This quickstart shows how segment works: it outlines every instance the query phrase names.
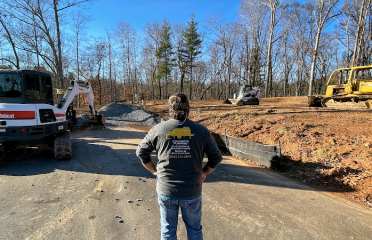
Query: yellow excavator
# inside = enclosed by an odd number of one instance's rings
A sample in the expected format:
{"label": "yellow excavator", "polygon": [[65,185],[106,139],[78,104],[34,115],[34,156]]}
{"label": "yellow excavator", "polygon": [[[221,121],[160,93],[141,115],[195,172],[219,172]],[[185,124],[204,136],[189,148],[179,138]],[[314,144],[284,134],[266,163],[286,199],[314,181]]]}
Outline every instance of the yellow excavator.
{"label": "yellow excavator", "polygon": [[327,83],[326,96],[308,96],[308,106],[313,107],[325,107],[341,109],[372,109],[372,65],[368,66],[363,66],[347,68],[341,68],[336,70],[331,74]]}

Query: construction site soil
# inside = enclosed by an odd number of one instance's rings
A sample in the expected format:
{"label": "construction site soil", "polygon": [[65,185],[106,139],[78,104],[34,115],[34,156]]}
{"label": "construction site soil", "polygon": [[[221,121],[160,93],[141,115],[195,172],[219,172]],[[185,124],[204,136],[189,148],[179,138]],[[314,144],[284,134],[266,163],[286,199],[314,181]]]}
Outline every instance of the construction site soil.
{"label": "construction site soil", "polygon": [[[287,97],[285,98],[263,98],[259,106],[236,106],[223,104],[222,101],[212,100],[208,101],[200,100],[190,100],[191,110],[189,118],[204,125],[211,131],[216,133],[225,134],[250,141],[271,145],[280,145],[282,158],[281,173],[310,185],[317,189],[330,192],[372,208],[372,136],[368,133],[372,133],[372,110],[340,110],[324,108],[307,108],[307,97]],[[145,109],[165,119],[169,119],[167,99],[146,102]]]}

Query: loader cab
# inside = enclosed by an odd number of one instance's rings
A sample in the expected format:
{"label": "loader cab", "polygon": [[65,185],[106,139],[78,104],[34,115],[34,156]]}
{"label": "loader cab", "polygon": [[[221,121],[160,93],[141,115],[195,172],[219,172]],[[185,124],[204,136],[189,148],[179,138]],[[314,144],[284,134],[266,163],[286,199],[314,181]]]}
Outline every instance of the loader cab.
{"label": "loader cab", "polygon": [[237,99],[238,98],[240,97],[241,98],[243,94],[244,93],[248,92],[252,90],[252,87],[249,85],[243,85],[239,87],[237,93],[235,94]]}
{"label": "loader cab", "polygon": [[0,70],[0,103],[7,103],[30,104],[30,103],[37,104],[47,104],[54,105],[53,96],[52,81],[50,75],[45,73],[31,70]]}

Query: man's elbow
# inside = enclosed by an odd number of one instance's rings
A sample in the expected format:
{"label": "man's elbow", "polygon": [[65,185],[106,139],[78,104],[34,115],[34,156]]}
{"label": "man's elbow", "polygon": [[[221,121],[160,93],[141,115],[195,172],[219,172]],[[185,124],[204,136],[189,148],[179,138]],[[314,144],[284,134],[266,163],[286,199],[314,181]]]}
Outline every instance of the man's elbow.
{"label": "man's elbow", "polygon": [[142,163],[143,164],[147,164],[152,161],[150,155],[140,155],[142,154],[136,156],[140,159],[140,160]]}

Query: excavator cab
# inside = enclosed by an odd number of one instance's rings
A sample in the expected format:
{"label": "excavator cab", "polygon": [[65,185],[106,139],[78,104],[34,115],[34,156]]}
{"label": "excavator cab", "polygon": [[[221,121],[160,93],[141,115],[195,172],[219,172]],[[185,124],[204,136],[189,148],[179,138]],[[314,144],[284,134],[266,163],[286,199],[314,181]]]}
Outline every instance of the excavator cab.
{"label": "excavator cab", "polygon": [[45,73],[29,70],[0,70],[0,103],[37,104],[47,104],[54,105],[53,96],[52,81],[50,75]]}

